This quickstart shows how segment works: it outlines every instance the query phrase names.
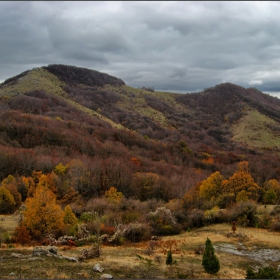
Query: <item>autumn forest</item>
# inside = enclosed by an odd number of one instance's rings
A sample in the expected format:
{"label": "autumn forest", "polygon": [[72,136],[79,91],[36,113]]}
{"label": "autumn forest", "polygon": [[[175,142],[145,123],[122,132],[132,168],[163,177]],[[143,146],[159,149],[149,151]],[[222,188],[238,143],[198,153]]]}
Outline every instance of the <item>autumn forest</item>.
{"label": "autumn forest", "polygon": [[[2,233],[0,242],[26,244],[50,244],[51,237],[56,240],[65,235],[75,237],[76,242],[87,234],[91,237],[90,242],[97,236],[107,235],[107,243],[118,244],[148,240],[153,236],[167,236],[212,224],[236,222],[238,226],[258,227],[276,231],[280,231],[280,148],[280,100],[253,88],[248,89],[228,83],[214,86],[198,93],[180,94],[155,91],[153,87],[131,88],[120,79],[93,70],[63,65],[51,65],[29,70],[5,81],[0,87],[0,214],[16,215],[19,221],[15,231],[8,236]],[[270,215],[257,215],[258,205],[273,205],[274,209]],[[128,232],[115,238],[120,226],[133,227],[133,234]]]}

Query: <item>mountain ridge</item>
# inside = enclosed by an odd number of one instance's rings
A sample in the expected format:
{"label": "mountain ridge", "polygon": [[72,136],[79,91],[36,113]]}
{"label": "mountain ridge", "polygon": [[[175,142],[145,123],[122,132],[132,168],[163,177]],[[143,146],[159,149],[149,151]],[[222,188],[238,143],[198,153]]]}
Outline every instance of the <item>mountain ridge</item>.
{"label": "mountain ridge", "polygon": [[[112,185],[128,196],[132,195],[130,183],[136,171],[157,174],[165,185],[170,185],[170,192],[165,192],[163,199],[170,199],[184,194],[186,190],[205,178],[211,173],[218,170],[226,176],[236,167],[237,162],[244,160],[249,161],[257,182],[261,184],[263,179],[260,174],[260,169],[269,170],[267,177],[280,180],[280,174],[277,170],[280,142],[279,101],[252,88],[247,89],[230,83],[221,84],[197,93],[184,94],[153,91],[128,86],[120,79],[97,71],[71,66],[53,65],[29,70],[7,80],[0,85],[0,160],[0,179],[12,174],[29,175],[35,169],[51,172],[58,163],[67,164],[73,160],[81,160],[92,176],[81,187],[85,193],[93,195],[91,188],[95,189],[94,194],[100,194]],[[106,173],[107,183],[98,184]],[[123,170],[113,171],[117,162]],[[186,185],[186,173],[191,177]],[[141,162],[137,166],[132,162]],[[179,191],[177,186],[184,186]],[[103,190],[99,188],[105,184]],[[138,159],[131,162],[132,158]]]}
{"label": "mountain ridge", "polygon": [[[223,142],[228,142],[227,138],[234,139],[230,125],[236,124],[249,109],[255,109],[278,123],[280,119],[280,100],[276,98],[263,93],[253,88],[246,88],[230,83],[225,83],[208,88],[201,92],[185,94],[156,92],[133,88],[128,86],[119,78],[93,70],[69,65],[53,64],[24,72],[5,81],[0,86],[0,97],[6,91],[6,98],[20,94],[24,94],[29,90],[42,90],[56,94],[78,108],[106,121],[115,127],[137,130],[143,135],[148,127],[159,130],[165,128],[183,131],[187,123],[194,127],[198,125],[206,131],[208,135]],[[273,130],[275,134],[278,128]],[[149,137],[153,137],[151,132]],[[220,131],[216,132],[218,127]]]}

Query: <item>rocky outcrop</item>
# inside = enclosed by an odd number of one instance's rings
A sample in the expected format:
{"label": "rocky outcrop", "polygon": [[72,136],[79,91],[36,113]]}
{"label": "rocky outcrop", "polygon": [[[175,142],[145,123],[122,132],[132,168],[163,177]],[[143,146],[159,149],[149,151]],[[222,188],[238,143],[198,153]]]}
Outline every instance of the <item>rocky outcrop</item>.
{"label": "rocky outcrop", "polygon": [[110,274],[102,274],[100,277],[100,279],[113,279],[113,276]]}
{"label": "rocky outcrop", "polygon": [[104,270],[99,263],[98,263],[94,265],[93,270],[99,272],[103,272]]}
{"label": "rocky outcrop", "polygon": [[58,248],[54,246],[37,246],[33,248],[32,256],[45,256],[43,255],[50,256],[54,256],[54,255],[58,256]]}
{"label": "rocky outcrop", "polygon": [[34,247],[31,255],[25,255],[18,253],[13,253],[12,252],[11,257],[15,258],[26,259],[34,259],[34,258],[47,256],[48,257],[54,257],[62,259],[66,259],[70,261],[78,262],[78,260],[76,258],[62,255],[58,253],[58,248],[55,246],[37,246],[35,247]]}

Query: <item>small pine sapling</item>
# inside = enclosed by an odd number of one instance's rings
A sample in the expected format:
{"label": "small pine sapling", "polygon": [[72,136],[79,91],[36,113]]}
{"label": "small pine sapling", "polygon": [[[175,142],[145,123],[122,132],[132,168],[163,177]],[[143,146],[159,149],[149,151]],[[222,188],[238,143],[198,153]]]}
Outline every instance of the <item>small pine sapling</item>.
{"label": "small pine sapling", "polygon": [[217,257],[214,252],[214,248],[209,238],[207,238],[205,245],[205,250],[203,256],[202,264],[204,268],[207,273],[213,274],[217,273],[220,269],[220,263]]}
{"label": "small pine sapling", "polygon": [[173,263],[173,259],[171,250],[170,250],[167,252],[166,265],[171,265]]}

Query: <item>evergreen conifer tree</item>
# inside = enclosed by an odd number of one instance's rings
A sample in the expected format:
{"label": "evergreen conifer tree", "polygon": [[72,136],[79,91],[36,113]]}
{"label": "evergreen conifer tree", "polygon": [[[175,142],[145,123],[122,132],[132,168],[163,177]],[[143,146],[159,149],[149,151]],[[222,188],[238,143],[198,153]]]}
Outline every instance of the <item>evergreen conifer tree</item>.
{"label": "evergreen conifer tree", "polygon": [[167,254],[166,263],[167,265],[171,265],[173,263],[173,259],[171,250],[169,250]]}
{"label": "evergreen conifer tree", "polygon": [[220,269],[220,263],[216,255],[215,255],[213,246],[211,241],[208,237],[205,244],[205,250],[203,256],[202,264],[204,268],[207,273],[213,274],[217,273]]}

